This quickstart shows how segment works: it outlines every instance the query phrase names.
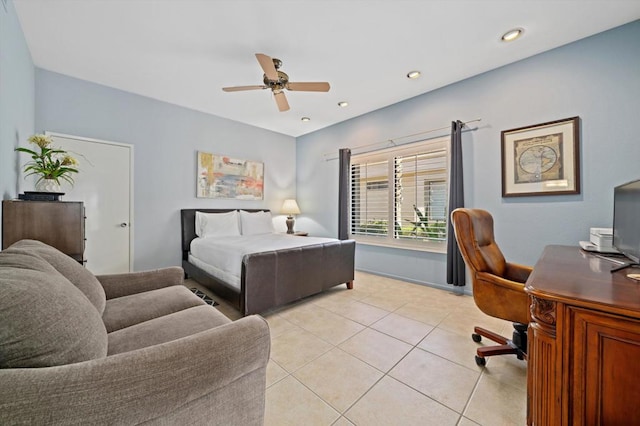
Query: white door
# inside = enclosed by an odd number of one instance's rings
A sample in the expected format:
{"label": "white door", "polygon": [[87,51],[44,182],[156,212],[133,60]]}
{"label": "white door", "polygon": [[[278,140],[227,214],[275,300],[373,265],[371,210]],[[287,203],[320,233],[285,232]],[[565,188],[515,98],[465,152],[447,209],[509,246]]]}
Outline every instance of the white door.
{"label": "white door", "polygon": [[85,236],[86,240],[85,251],[86,267],[94,274],[126,273],[132,271],[133,207],[132,188],[133,146],[129,145],[46,132],[53,137],[54,145],[67,151],[78,160],[79,173],[72,176],[75,182],[72,188],[69,184],[64,184],[62,189],[65,194],[62,199],[66,201],[83,201],[85,208]]}

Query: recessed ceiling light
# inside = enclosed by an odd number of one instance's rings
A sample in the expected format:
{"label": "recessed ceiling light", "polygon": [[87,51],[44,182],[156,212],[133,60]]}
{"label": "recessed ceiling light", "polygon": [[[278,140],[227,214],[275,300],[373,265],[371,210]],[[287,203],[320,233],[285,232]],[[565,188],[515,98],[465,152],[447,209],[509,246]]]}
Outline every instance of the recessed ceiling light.
{"label": "recessed ceiling light", "polygon": [[523,34],[524,30],[521,28],[517,28],[509,31],[504,34],[501,38],[501,40],[507,42],[515,40],[521,36]]}
{"label": "recessed ceiling light", "polygon": [[306,122],[310,121],[311,119],[308,117],[303,117],[302,116],[301,121]]}
{"label": "recessed ceiling light", "polygon": [[338,102],[338,106],[343,107],[344,107],[348,106],[348,102],[344,101],[340,101],[342,102]]}
{"label": "recessed ceiling light", "polygon": [[421,76],[421,72],[416,70],[412,71],[411,71],[407,74],[407,78],[412,79],[416,79],[420,77]]}

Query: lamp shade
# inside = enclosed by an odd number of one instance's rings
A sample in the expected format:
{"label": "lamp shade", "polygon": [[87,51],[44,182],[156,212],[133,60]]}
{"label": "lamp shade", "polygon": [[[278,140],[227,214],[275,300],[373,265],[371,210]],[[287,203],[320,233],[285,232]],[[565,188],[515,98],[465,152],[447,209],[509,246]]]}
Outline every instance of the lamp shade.
{"label": "lamp shade", "polygon": [[283,204],[281,211],[282,214],[292,215],[301,213],[299,208],[295,199],[286,199]]}

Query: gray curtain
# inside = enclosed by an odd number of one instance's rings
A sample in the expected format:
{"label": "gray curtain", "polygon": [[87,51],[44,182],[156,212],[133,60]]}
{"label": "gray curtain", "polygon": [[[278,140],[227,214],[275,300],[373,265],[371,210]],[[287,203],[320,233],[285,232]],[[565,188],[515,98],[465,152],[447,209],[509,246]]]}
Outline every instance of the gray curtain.
{"label": "gray curtain", "polygon": [[338,235],[339,240],[345,240],[349,238],[349,209],[350,165],[350,160],[351,152],[349,148],[339,149],[339,200]]}
{"label": "gray curtain", "polygon": [[[451,151],[450,178],[449,185],[450,187],[448,207],[450,212],[457,208],[464,207],[463,169],[462,156],[461,135],[464,124],[460,120],[452,122],[451,141]],[[450,220],[448,220],[447,247],[447,283],[456,286],[465,286],[465,265],[456,241],[453,228]]]}

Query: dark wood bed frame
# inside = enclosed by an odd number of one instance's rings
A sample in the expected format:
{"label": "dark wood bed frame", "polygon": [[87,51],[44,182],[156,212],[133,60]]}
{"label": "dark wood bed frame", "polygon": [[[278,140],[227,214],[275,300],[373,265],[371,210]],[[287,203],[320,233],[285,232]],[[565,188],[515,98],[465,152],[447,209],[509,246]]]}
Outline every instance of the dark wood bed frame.
{"label": "dark wood bed frame", "polygon": [[[240,290],[213,276],[189,262],[190,243],[195,237],[195,212],[214,213],[224,213],[238,209],[181,209],[182,246],[182,264],[185,274],[207,287],[239,309],[245,315],[260,313],[323,291],[345,282],[349,289],[353,288],[354,272],[355,240],[340,240],[296,248],[248,254],[244,256],[242,263]],[[270,211],[262,209],[241,209],[249,212]]]}

